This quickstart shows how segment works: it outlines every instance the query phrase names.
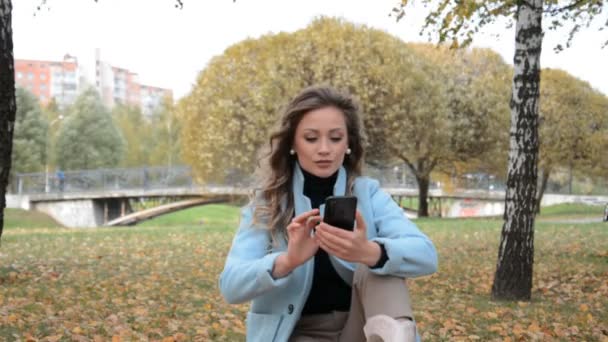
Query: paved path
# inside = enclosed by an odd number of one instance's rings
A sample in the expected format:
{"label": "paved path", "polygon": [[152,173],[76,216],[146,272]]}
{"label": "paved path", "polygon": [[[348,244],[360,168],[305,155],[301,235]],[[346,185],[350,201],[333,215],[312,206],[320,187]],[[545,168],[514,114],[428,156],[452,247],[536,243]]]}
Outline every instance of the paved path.
{"label": "paved path", "polygon": [[[556,223],[575,223],[579,224],[596,223],[601,222],[603,221],[601,217],[599,217],[593,218],[589,217],[587,218],[578,218],[560,219],[556,218],[546,219],[547,220],[540,219],[539,222]],[[608,226],[608,222],[606,222],[607,228]]]}

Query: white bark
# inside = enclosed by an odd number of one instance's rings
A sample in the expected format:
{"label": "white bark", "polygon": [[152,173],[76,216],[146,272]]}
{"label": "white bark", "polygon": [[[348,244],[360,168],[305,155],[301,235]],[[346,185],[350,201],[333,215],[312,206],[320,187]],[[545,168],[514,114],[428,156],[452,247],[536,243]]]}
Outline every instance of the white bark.
{"label": "white bark", "polygon": [[531,291],[534,245],[533,241],[534,229],[535,202],[537,183],[538,145],[538,105],[540,90],[540,56],[543,36],[541,22],[543,4],[542,0],[520,1],[517,14],[516,33],[516,46],[514,60],[514,73],[511,102],[511,118],[510,143],[504,224],[500,243],[497,267],[493,288],[494,298],[515,299],[529,299]]}

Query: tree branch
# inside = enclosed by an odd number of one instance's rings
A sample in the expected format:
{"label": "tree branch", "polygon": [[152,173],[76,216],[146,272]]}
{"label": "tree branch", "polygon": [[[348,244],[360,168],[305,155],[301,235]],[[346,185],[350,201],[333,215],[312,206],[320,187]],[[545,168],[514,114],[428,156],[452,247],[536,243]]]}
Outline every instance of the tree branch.
{"label": "tree branch", "polygon": [[554,9],[549,8],[546,10],[542,12],[546,13],[550,13],[553,16],[563,12],[569,11],[577,7],[586,2],[588,2],[588,0],[576,0],[575,2],[569,5],[558,8],[554,8]]}

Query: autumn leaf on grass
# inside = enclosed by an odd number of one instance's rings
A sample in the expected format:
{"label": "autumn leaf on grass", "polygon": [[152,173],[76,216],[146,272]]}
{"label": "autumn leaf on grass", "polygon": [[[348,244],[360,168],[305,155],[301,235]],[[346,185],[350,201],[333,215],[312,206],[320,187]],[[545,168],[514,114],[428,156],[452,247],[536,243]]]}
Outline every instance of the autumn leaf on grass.
{"label": "autumn leaf on grass", "polygon": [[49,342],[56,342],[60,340],[63,336],[64,335],[53,335],[51,336],[47,336],[44,340],[44,341]]}
{"label": "autumn leaf on grass", "polygon": [[527,328],[528,331],[535,333],[540,332],[541,330],[537,322],[532,322]]}
{"label": "autumn leaf on grass", "polygon": [[487,315],[485,316],[491,319],[496,319],[498,318],[498,314],[494,312],[488,312],[484,315]]}

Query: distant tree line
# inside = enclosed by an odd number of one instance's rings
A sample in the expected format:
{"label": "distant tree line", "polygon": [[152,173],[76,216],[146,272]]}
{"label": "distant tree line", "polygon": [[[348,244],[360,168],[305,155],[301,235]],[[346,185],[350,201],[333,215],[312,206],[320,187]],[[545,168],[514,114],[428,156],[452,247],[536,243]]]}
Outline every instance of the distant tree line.
{"label": "distant tree line", "polygon": [[53,100],[46,107],[41,107],[36,97],[23,88],[16,88],[17,109],[12,160],[12,173],[23,173],[62,170],[74,170],[104,168],[152,166],[169,166],[181,163],[179,137],[180,125],[176,118],[173,103],[167,98],[158,109],[149,116],[145,116],[138,107],[119,104],[110,110],[103,103],[97,91],[92,88],[86,89],[79,95],[74,104],[61,110]]}

